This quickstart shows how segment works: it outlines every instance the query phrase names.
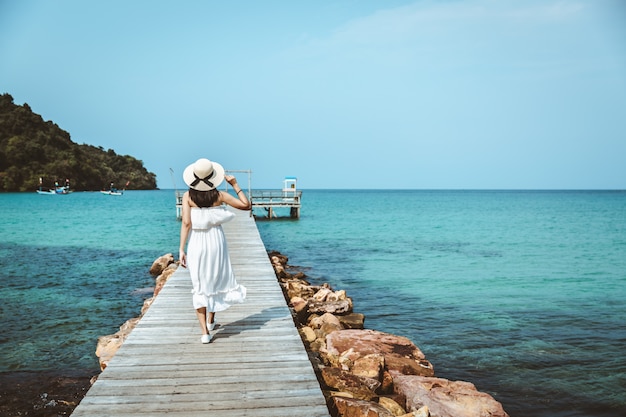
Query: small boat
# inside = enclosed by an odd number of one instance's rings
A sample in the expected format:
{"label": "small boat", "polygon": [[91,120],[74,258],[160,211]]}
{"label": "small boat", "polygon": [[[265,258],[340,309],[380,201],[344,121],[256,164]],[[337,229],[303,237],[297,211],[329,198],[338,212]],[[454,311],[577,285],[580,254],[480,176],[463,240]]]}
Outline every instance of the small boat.
{"label": "small boat", "polygon": [[108,195],[120,196],[123,195],[123,190],[120,191],[115,188],[108,190],[103,190],[99,191],[103,194]]}
{"label": "small boat", "polygon": [[128,181],[125,186],[124,189],[120,190],[114,187],[114,183],[110,183],[110,188],[107,190],[101,190],[101,193],[107,195],[120,196],[124,194],[125,188],[129,185],[130,181]]}
{"label": "small boat", "polygon": [[55,187],[57,188],[46,190],[40,189],[36,190],[38,194],[51,195],[63,195],[71,193],[72,191],[65,187]]}
{"label": "small boat", "polygon": [[35,191],[39,194],[46,195],[65,195],[71,193],[72,191],[70,188],[69,179],[66,179],[65,186],[60,186],[56,180],[55,183],[55,187],[48,189],[44,189],[42,185],[42,178],[40,178],[40,183],[39,188]]}

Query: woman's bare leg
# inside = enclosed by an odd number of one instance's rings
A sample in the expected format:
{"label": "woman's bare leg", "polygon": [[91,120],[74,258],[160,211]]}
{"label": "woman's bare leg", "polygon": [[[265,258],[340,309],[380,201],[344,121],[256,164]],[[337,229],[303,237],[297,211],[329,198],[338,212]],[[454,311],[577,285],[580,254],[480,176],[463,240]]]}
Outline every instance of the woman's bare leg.
{"label": "woman's bare leg", "polygon": [[[199,321],[200,323],[202,334],[204,335],[208,334],[207,323],[207,316],[206,307],[204,307],[196,309],[196,313]],[[210,313],[213,314],[215,313]]]}

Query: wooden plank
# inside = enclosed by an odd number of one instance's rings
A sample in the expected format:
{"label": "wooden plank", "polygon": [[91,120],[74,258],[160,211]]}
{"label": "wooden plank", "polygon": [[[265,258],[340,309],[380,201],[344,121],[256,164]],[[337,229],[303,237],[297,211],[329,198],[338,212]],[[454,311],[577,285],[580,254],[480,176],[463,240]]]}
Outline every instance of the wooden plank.
{"label": "wooden plank", "polygon": [[238,281],[248,288],[247,302],[216,314],[218,325],[211,344],[201,344],[199,326],[191,302],[189,273],[181,267],[171,277],[139,323],[73,413],[73,417],[126,416],[149,416],[166,414],[170,416],[224,416],[277,417],[298,415],[329,416],[323,395],[270,263],[253,218],[246,212],[236,212],[236,218],[224,226],[233,265]]}

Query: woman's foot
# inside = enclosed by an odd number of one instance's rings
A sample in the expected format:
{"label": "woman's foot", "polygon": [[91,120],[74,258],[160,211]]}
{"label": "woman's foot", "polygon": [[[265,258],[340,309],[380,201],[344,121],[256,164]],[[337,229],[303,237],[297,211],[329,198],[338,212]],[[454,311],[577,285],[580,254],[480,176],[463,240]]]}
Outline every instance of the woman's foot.
{"label": "woman's foot", "polygon": [[207,334],[206,335],[202,335],[201,340],[202,343],[204,344],[208,344],[211,340],[211,335]]}
{"label": "woman's foot", "polygon": [[210,320],[207,314],[207,328],[209,331],[213,331],[215,329],[216,323],[214,315],[213,317],[213,322],[210,322]]}

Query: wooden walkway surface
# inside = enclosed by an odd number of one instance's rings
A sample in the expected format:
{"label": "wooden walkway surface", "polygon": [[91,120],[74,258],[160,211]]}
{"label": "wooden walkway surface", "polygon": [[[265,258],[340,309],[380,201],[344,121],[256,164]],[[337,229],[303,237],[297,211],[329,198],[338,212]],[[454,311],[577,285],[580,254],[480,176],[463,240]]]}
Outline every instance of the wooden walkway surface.
{"label": "wooden walkway surface", "polygon": [[188,271],[180,267],[169,280],[139,323],[73,413],[73,417],[94,416],[253,416],[257,417],[330,416],[324,398],[305,349],[295,326],[254,221],[246,212],[239,212],[234,220],[224,225],[232,261],[238,281],[247,287],[247,301],[216,315],[217,327],[211,344],[200,344],[200,329],[191,302],[191,285]]}

